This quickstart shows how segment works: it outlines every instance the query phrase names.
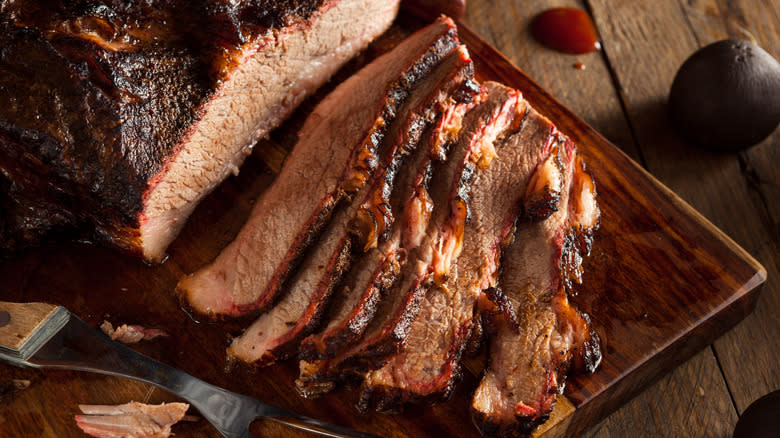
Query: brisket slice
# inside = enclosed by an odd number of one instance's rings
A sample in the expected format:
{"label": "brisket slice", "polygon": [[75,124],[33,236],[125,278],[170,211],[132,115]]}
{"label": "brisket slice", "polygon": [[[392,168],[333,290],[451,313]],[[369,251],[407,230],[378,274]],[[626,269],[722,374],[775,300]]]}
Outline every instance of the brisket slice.
{"label": "brisket slice", "polygon": [[[429,156],[417,147],[422,133],[440,106],[450,99],[450,94],[463,94],[459,92],[473,76],[473,67],[465,49],[461,47],[448,55],[428,76],[423,79],[403,106],[385,138],[391,144],[382,160],[385,164],[384,168],[375,174],[372,183],[365,186],[346,210],[338,211],[322,236],[308,254],[290,284],[286,285],[281,300],[265,313],[242,335],[235,339],[228,350],[228,355],[259,366],[269,365],[288,356],[297,350],[299,341],[317,327],[328,304],[334,287],[351,264],[350,249],[354,240],[359,248],[367,244],[366,239],[351,239],[349,223],[364,217],[375,218],[381,215],[388,216],[377,221],[371,220],[371,224],[384,223],[391,225],[393,213],[402,211],[402,202],[392,202],[392,212],[384,206],[389,205],[388,192],[403,192],[410,169],[418,167],[415,163],[410,167],[405,161],[415,162],[418,156]],[[371,230],[375,240],[383,235],[383,231]],[[367,210],[377,210],[381,213],[357,214]],[[396,178],[401,186],[396,188]]]}
{"label": "brisket slice", "polygon": [[470,197],[471,219],[466,229],[464,248],[456,263],[458,275],[451,277],[443,287],[430,289],[421,307],[421,312],[412,326],[404,348],[382,368],[368,374],[364,382],[362,402],[364,406],[376,405],[379,410],[399,410],[405,402],[434,402],[448,399],[460,374],[460,360],[474,327],[474,308],[483,290],[496,285],[502,248],[507,241],[522,204],[527,187],[539,164],[548,161],[554,126],[525,104],[518,113],[519,129],[506,135],[503,141],[496,142],[495,155],[488,168],[477,172],[472,183]]}
{"label": "brisket slice", "polygon": [[283,120],[305,98],[329,78],[337,69],[389,26],[397,12],[398,1],[319,0],[231,2],[174,0],[150,6],[143,3],[100,0],[88,2],[5,2],[0,10],[0,187],[0,248],[21,248],[57,234],[115,246],[153,261],[161,261],[170,242],[174,239],[199,201],[240,165],[255,143]]}
{"label": "brisket slice", "polygon": [[334,381],[351,376],[362,376],[365,372],[381,367],[389,356],[394,355],[403,344],[409,329],[419,310],[420,303],[430,283],[445,278],[449,273],[449,262],[457,257],[461,247],[468,211],[466,205],[471,177],[475,167],[488,153],[496,137],[512,123],[516,109],[521,100],[519,94],[502,87],[490,86],[486,97],[473,109],[465,115],[462,128],[457,139],[452,146],[447,162],[439,164],[433,176],[430,196],[433,201],[433,210],[426,235],[420,247],[410,251],[402,277],[381,303],[375,317],[369,324],[360,342],[331,358],[313,361],[302,361],[300,365],[301,373],[295,384],[305,396],[314,396],[332,388]]}
{"label": "brisket slice", "polygon": [[[446,140],[446,134],[440,131],[448,126],[441,123],[453,119],[449,115],[456,107],[471,105],[478,87],[473,81],[473,66],[465,47],[460,47],[444,62],[436,74],[442,76],[437,84],[432,84],[435,106],[428,105],[428,111],[413,114],[404,124],[406,128],[400,142],[405,145],[400,149],[408,151],[410,139],[419,144],[413,154],[402,153],[397,156],[405,159],[386,167],[381,190],[375,190],[362,204],[352,226],[356,229],[364,248],[371,247],[353,267],[330,306],[326,319],[328,323],[322,332],[308,337],[301,343],[300,356],[308,360],[331,356],[359,338],[372,318],[378,303],[396,280],[405,261],[405,253],[411,248],[400,246],[412,210],[419,205],[416,195],[430,174],[431,159],[440,152],[436,142]],[[431,126],[431,118],[435,117],[437,122]],[[423,133],[423,125],[429,128]]]}
{"label": "brisket slice", "polygon": [[[589,252],[592,233],[598,225],[599,212],[595,200],[595,187],[570,141],[557,133],[549,155],[556,158],[560,170],[549,172],[542,178],[550,188],[555,186],[555,180],[561,180],[561,190],[552,215],[538,223],[529,218],[518,225],[513,242],[505,252],[499,290],[493,289],[488,294],[498,305],[498,310],[487,314],[486,328],[490,335],[490,353],[488,366],[473,399],[472,412],[479,429],[487,436],[518,436],[529,434],[535,426],[547,419],[554,405],[556,394],[562,391],[570,365],[581,370],[593,371],[600,360],[598,339],[587,318],[569,304],[565,290],[566,283],[579,280],[582,256]],[[546,171],[541,163],[536,172]]]}
{"label": "brisket slice", "polygon": [[240,336],[233,340],[227,351],[229,356],[259,366],[266,366],[285,359],[295,352],[300,338],[315,329],[320,320],[323,310],[334,287],[349,268],[351,260],[351,240],[346,232],[346,226],[354,209],[345,209],[337,212],[316,245],[306,257],[301,268],[293,278],[283,296],[269,311],[263,314]]}
{"label": "brisket slice", "polygon": [[455,25],[450,19],[441,19],[416,33],[345,81],[318,104],[301,129],[298,142],[287,158],[277,179],[259,198],[248,220],[234,241],[222,251],[214,262],[180,281],[177,288],[196,312],[213,315],[238,315],[262,309],[274,302],[284,282],[300,261],[305,251],[329,220],[334,208],[340,201],[351,197],[371,178],[384,151],[379,150],[388,125],[392,123],[401,106],[415,87],[457,44]]}

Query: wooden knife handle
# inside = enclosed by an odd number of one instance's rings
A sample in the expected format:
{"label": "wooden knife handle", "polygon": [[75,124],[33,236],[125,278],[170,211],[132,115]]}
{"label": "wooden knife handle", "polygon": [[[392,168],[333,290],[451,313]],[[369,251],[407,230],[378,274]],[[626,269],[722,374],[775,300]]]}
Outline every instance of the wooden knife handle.
{"label": "wooden knife handle", "polygon": [[[16,303],[0,301],[0,348],[7,354],[24,355],[24,350],[28,345],[36,343],[34,338],[50,335],[52,331],[57,332],[62,326],[61,322],[62,312],[68,313],[63,307],[45,303]],[[52,324],[59,325],[52,328]]]}

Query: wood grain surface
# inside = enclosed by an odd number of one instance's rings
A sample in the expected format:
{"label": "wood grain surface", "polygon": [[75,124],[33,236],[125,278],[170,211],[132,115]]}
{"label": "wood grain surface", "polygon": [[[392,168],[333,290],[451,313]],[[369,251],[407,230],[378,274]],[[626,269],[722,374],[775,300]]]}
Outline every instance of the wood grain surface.
{"label": "wood grain surface", "polygon": [[[777,280],[780,212],[777,163],[779,134],[742,154],[713,155],[682,142],[668,125],[663,104],[676,68],[695,48],[725,36],[748,33],[778,58],[778,2],[761,1],[661,1],[645,6],[639,1],[470,1],[463,20],[571,110],[562,107],[474,39],[467,39],[475,56],[484,60],[479,74],[520,86],[535,105],[552,116],[562,130],[579,141],[597,181],[604,208],[614,220],[604,222],[575,303],[590,314],[605,344],[605,362],[595,375],[575,378],[565,392],[573,413],[562,422],[573,436],[605,417],[587,433],[592,436],[728,436],[738,416],[753,399],[780,386],[776,341],[780,335],[780,287]],[[225,363],[224,349],[230,337],[240,333],[241,324],[199,322],[178,308],[170,293],[178,278],[212,259],[235,235],[257,195],[269,184],[292,139],[294,120],[247,160],[239,176],[227,181],[197,209],[181,237],[171,246],[167,263],[152,267],[112,251],[86,245],[64,244],[28,251],[0,263],[0,299],[30,301],[50,298],[97,326],[104,319],[114,323],[138,323],[167,330],[171,337],[138,345],[138,350],[226,388],[253,395],[289,409],[389,436],[477,436],[465,410],[484,356],[469,359],[464,378],[450,403],[411,409],[401,416],[358,415],[353,408],[356,391],[346,388],[317,401],[301,400],[291,388],[296,369],[291,362],[260,371]],[[73,421],[77,403],[110,404],[135,400],[153,402],[174,400],[169,394],[135,382],[69,372],[39,372],[0,365],[0,380],[27,379],[33,382],[27,390],[0,398],[0,429],[6,437],[81,437]],[[540,10],[557,5],[581,6],[593,14],[604,48],[602,52],[576,56],[559,54],[543,48],[528,36],[527,21]],[[770,276],[760,296],[756,294],[758,266],[730,240],[581,122],[572,113],[580,116],[729,235],[765,266]],[[217,434],[204,421],[177,425],[178,436],[213,437]],[[707,349],[695,354],[748,312],[758,296],[757,311]],[[290,431],[265,424],[258,426],[266,436],[294,436]],[[585,63],[585,71],[572,67],[578,61]],[[631,264],[633,271],[614,268]]]}

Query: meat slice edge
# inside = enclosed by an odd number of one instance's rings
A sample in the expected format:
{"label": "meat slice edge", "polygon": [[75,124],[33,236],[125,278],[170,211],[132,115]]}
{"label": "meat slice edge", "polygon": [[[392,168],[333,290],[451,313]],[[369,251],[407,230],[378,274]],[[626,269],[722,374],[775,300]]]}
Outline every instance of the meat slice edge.
{"label": "meat slice edge", "polygon": [[329,220],[336,203],[355,194],[372,175],[378,162],[377,153],[387,128],[415,85],[457,45],[455,25],[450,19],[441,19],[416,33],[342,83],[321,102],[307,119],[300,133],[298,142],[287,158],[277,179],[259,198],[248,220],[234,241],[220,253],[214,262],[180,281],[176,289],[194,311],[208,315],[240,315],[265,308],[275,300],[284,282],[299,262],[305,250]]}

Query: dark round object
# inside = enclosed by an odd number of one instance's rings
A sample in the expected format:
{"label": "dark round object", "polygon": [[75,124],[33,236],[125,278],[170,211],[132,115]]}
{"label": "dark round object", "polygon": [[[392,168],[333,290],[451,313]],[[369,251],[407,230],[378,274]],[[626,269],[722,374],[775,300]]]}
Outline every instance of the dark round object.
{"label": "dark round object", "polygon": [[770,393],[754,401],[745,411],[739,419],[734,430],[733,438],[773,438],[780,437],[780,390]]}
{"label": "dark round object", "polygon": [[721,150],[740,150],[758,143],[771,134],[780,122],[780,65],[771,55],[755,44],[740,40],[724,40],[709,45],[697,51],[683,63],[673,81],[669,97],[669,109],[671,118],[681,135],[694,143]]}

